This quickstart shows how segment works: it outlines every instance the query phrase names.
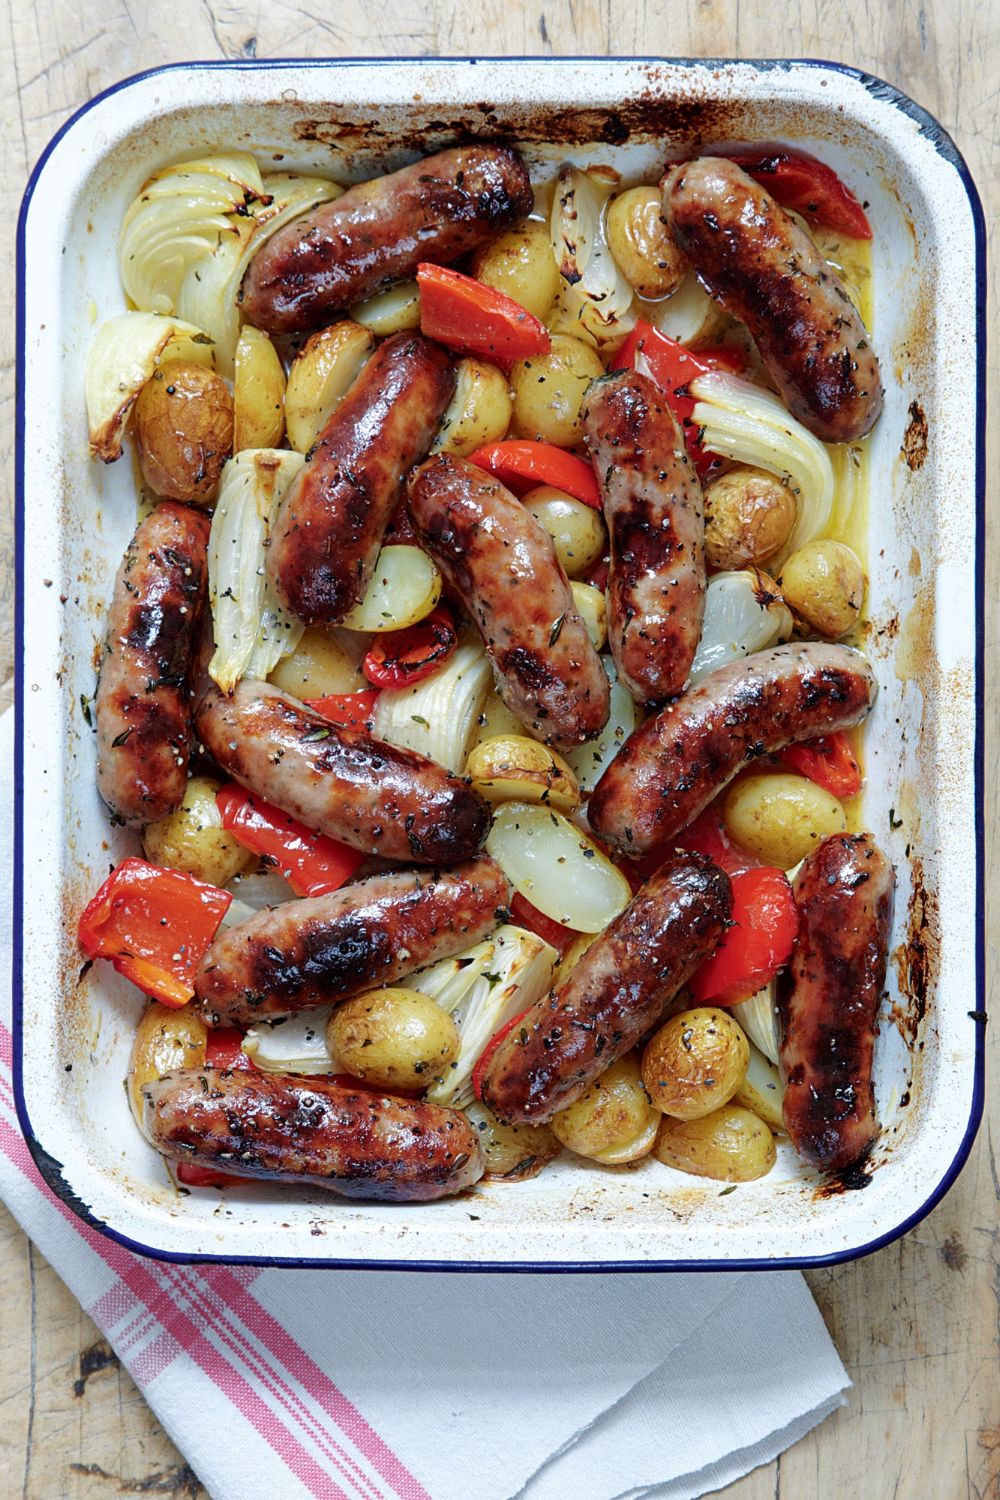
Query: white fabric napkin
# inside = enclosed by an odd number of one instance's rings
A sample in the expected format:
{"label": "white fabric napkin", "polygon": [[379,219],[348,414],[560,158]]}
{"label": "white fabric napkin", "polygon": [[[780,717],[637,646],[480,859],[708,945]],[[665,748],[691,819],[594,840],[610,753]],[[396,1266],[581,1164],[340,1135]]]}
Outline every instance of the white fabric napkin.
{"label": "white fabric napkin", "polygon": [[[136,1256],[84,1225],[45,1186],[18,1131],[11,1088],[10,994],[5,986],[0,997],[0,1196],[106,1336],[214,1500],[525,1500],[688,1500],[718,1489],[784,1450],[844,1401],[847,1377],[801,1275],[794,1273],[586,1276],[307,1271],[166,1265]],[[0,718],[0,869],[9,869],[12,856],[12,714]],[[10,972],[10,910],[0,909],[0,960]]]}

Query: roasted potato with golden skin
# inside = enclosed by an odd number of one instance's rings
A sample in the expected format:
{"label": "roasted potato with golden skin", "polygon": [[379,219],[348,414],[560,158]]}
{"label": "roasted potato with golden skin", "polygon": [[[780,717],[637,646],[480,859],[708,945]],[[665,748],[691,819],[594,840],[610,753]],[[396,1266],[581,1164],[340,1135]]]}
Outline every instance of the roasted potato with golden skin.
{"label": "roasted potato with golden skin", "polygon": [[463,358],[457,363],[455,392],[443,416],[439,430],[431,449],[466,458],[482,445],[503,438],[509,426],[512,410],[512,399],[507,378],[497,366],[477,359]]}
{"label": "roasted potato with golden skin", "polygon": [[662,194],[657,186],[645,185],[631,188],[613,197],[607,211],[607,237],[610,250],[621,272],[640,297],[653,300],[667,297],[676,291],[689,269],[689,263],[672,238],[662,212]]}
{"label": "roasted potato with golden skin", "polygon": [[713,1007],[699,1007],[675,1015],[658,1030],[647,1044],[642,1057],[642,1080],[653,1105],[662,1112],[678,1119],[693,1120],[711,1113],[730,1100],[743,1082],[749,1062],[749,1044],[741,1028],[726,1011]]}
{"label": "roasted potato with golden skin", "polygon": [[247,325],[241,332],[235,353],[234,398],[235,423],[234,452],[241,452],[247,449],[278,448],[285,432],[284,400],[286,381],[280,359],[268,335],[260,329]]}
{"label": "roasted potato with golden skin", "polygon": [[582,434],[581,410],[584,396],[591,381],[605,373],[603,364],[595,349],[579,339],[568,335],[552,335],[550,353],[534,356],[515,364],[511,379],[514,396],[514,428],[520,437],[547,442],[562,447],[571,447],[580,441]]}
{"label": "roasted potato with golden skin", "polygon": [[469,753],[465,774],[471,778],[475,787],[487,800],[495,803],[514,800],[543,803],[569,815],[579,806],[581,798],[578,784],[571,769],[557,752],[524,735],[503,735],[481,742]]}
{"label": "roasted potato with golden skin", "polygon": [[479,281],[509,296],[537,318],[544,320],[555,299],[559,286],[559,273],[553,254],[547,225],[536,221],[528,221],[499,235],[474,254],[471,265],[471,274]]}
{"label": "roasted potato with golden skin", "polygon": [[779,582],[787,604],[816,633],[828,641],[838,640],[851,631],[858,622],[865,596],[866,580],[860,559],[847,544],[831,540],[809,542],[790,556],[783,565]]}
{"label": "roasted potato with golden skin", "polygon": [[793,868],[826,838],[847,831],[846,813],[841,802],[825,789],[807,778],[788,771],[750,773],[739,778],[726,793],[723,808],[723,820],[728,833],[740,847],[752,853],[765,863],[786,870]]}
{"label": "roasted potato with golden skin", "polygon": [[592,508],[555,487],[542,485],[529,491],[523,497],[523,503],[551,536],[557,555],[570,579],[580,578],[603,556],[608,546],[608,535],[600,514]]}
{"label": "roasted potato with golden skin", "polygon": [[705,493],[705,554],[708,567],[718,571],[738,571],[761,564],[778,551],[787,541],[796,520],[797,506],[791,490],[772,474],[748,465],[736,465],[711,483]]}
{"label": "roasted potato with golden skin", "polygon": [[340,404],[375,348],[375,338],[369,329],[346,318],[311,335],[298,353],[290,368],[285,395],[285,415],[289,445],[303,455],[310,449],[332,414]]}
{"label": "roasted potato with golden skin", "polygon": [[384,988],[350,999],[334,1011],[327,1028],[327,1044],[336,1067],[356,1077],[386,1088],[420,1089],[428,1087],[458,1057],[459,1035],[453,1020],[440,1006],[419,991],[403,988]]}
{"label": "roasted potato with golden skin", "polygon": [[652,1153],[660,1162],[677,1170],[717,1181],[737,1183],[751,1181],[766,1175],[776,1162],[776,1148],[772,1134],[764,1122],[749,1110],[733,1104],[727,1104],[712,1113],[693,1120],[679,1120],[664,1115]]}
{"label": "roasted potato with golden skin", "polygon": [[547,1125],[536,1126],[503,1123],[479,1101],[467,1106],[466,1112],[477,1133],[486,1164],[486,1177],[494,1180],[523,1181],[535,1176],[546,1164],[561,1153],[562,1144]]}
{"label": "roasted potato with golden skin", "polygon": [[141,1092],[143,1086],[176,1069],[203,1067],[206,1059],[207,1029],[203,1020],[190,1006],[175,1009],[153,1001],[141,1016],[133,1043],[127,1078],[127,1092],[134,1117],[142,1129],[144,1103]]}
{"label": "roasted potato with golden skin", "polygon": [[222,783],[208,776],[194,776],[187,783],[182,803],[177,810],[158,821],[147,825],[143,831],[143,845],[147,858],[155,865],[178,870],[214,885],[225,886],[254,858],[223,825],[215,797]]}
{"label": "roasted potato with golden skin", "polygon": [[368,684],[335,636],[319,627],[310,627],[305,630],[295,650],[281,660],[271,673],[268,681],[299,699],[311,699],[365,690]]}
{"label": "roasted potato with golden skin", "polygon": [[574,605],[584,624],[590,639],[596,651],[601,652],[607,641],[607,602],[605,593],[600,589],[578,580],[572,580],[571,585]]}
{"label": "roasted potato with golden skin", "polygon": [[562,1143],[577,1154],[606,1165],[616,1165],[638,1159],[650,1152],[656,1138],[659,1117],[650,1102],[643,1085],[638,1060],[634,1054],[629,1054],[614,1063],[573,1103],[556,1114],[550,1122],[551,1130]]}
{"label": "roasted potato with golden skin", "polygon": [[189,361],[170,361],[160,366],[142,388],[135,406],[133,427],[144,479],[159,496],[210,507],[216,496],[221,469],[234,450],[234,401],[224,381],[211,370]]}

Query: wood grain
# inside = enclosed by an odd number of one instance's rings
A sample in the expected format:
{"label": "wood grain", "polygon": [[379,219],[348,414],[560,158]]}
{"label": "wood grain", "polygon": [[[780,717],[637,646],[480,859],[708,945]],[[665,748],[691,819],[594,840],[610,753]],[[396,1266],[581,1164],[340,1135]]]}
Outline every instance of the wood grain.
{"label": "wood grain", "polygon": [[[12,207],[41,149],[63,120],[94,93],[126,74],[169,61],[223,56],[595,54],[814,56],[843,60],[888,78],[927,106],[953,132],[981,187],[989,224],[1000,202],[996,178],[1000,101],[1000,8],[997,3],[802,0],[797,14],[762,0],[602,0],[481,0],[461,8],[433,0],[305,6],[281,0],[239,6],[216,0],[80,0],[71,9],[53,0],[5,8],[0,24],[0,84],[15,113],[2,142],[3,179]],[[876,1500],[1000,1500],[1000,1175],[993,1140],[1000,1142],[1000,1111],[994,1106],[960,1182],[939,1208],[902,1241],[862,1262],[812,1274],[809,1281],[854,1382],[849,1405],[780,1459],[724,1491],[729,1500],[825,1500],[834,1495]],[[0,1210],[0,1493],[28,1500],[86,1500],[140,1493],[185,1497],[205,1494],[79,1307],[8,1217]],[[13,316],[9,292],[0,302],[0,683],[11,676]],[[997,526],[992,520],[987,584],[988,768],[996,756]],[[989,787],[988,870],[998,871],[994,780]],[[5,215],[0,257],[8,287],[14,225],[13,208]],[[1000,933],[990,917],[987,978],[992,990]],[[994,1080],[1000,1049],[994,1032],[988,1048]],[[997,475],[997,431],[990,441],[990,473]],[[995,352],[989,367],[991,398],[998,392]],[[996,270],[991,266],[990,301],[996,311]]]}

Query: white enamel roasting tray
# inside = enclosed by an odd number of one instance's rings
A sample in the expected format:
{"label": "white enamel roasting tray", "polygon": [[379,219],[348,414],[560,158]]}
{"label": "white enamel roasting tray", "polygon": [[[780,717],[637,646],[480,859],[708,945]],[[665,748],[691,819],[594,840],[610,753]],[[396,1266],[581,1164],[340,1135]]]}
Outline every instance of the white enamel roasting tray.
{"label": "white enamel roasting tray", "polygon": [[[548,60],[187,64],[128,80],[89,103],[53,140],[29,183],[19,225],[17,850],[15,880],[16,1087],[21,1124],[52,1188],[94,1226],[133,1248],[168,1259],[343,1266],[635,1269],[790,1266],[844,1260],[891,1240],[927,1212],[953,1181],[967,1154],[981,1114],[983,1046],[981,743],[984,226],[977,195],[954,144],[928,115],[890,87],[860,73],[822,63],[619,60]],[[179,1196],[130,1119],[123,1082],[141,995],[102,963],[84,973],[74,934],[79,910],[116,861],[137,848],[134,834],[111,829],[95,788],[95,744],[80,704],[93,693],[95,650],[118,562],[136,520],[129,460],[108,469],[89,460],[83,402],[84,355],[97,322],[124,308],[115,247],[125,206],[157,165],[232,146],[253,150],[267,163],[360,180],[468,135],[517,139],[542,173],[567,154],[651,179],[666,156],[719,139],[782,140],[817,152],[867,201],[874,228],[875,334],[889,393],[872,445],[869,650],[881,687],[867,742],[866,822],[898,867],[900,882],[890,979],[875,1057],[883,1137],[859,1190],[824,1183],[783,1144],[773,1173],[732,1193],[648,1161],[622,1171],[562,1161],[527,1184],[482,1186],[471,1196],[420,1206],[353,1205],[326,1194],[257,1186]]]}

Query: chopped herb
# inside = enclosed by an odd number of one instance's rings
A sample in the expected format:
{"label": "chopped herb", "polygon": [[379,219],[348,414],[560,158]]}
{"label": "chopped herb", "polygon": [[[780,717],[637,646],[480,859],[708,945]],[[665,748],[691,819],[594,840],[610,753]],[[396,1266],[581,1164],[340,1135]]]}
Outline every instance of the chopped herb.
{"label": "chopped herb", "polygon": [[126,744],[133,732],[134,726],[127,729],[113,739],[112,744],[112,748],[122,747]]}
{"label": "chopped herb", "polygon": [[317,727],[303,736],[302,743],[311,743],[325,740],[330,737],[330,729],[323,727]]}
{"label": "chopped herb", "polygon": [[430,727],[429,722],[422,715],[411,715],[411,720],[416,723],[428,728]]}
{"label": "chopped herb", "polygon": [[736,1191],[737,1184],[730,1184],[719,1192],[718,1196],[726,1196]]}
{"label": "chopped herb", "polygon": [[565,614],[562,614],[554,623],[551,629],[548,643],[550,647],[556,643],[561,633],[565,619]]}

